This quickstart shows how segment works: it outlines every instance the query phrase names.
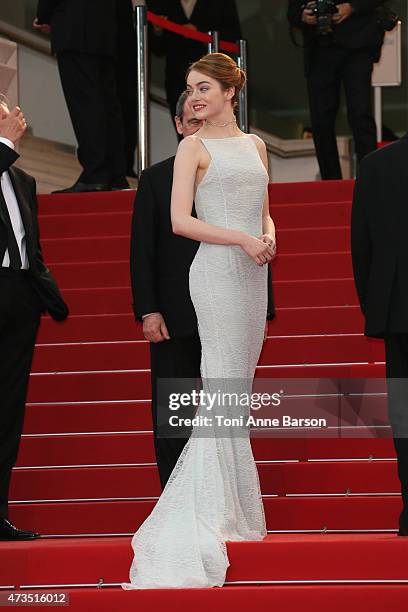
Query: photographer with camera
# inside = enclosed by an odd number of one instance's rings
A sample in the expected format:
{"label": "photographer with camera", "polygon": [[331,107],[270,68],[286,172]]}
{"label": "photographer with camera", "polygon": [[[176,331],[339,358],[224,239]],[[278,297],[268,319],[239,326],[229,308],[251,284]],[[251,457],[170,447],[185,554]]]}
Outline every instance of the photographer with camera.
{"label": "photographer with camera", "polygon": [[371,80],[373,65],[380,57],[385,28],[392,29],[397,17],[393,14],[389,28],[379,12],[387,0],[352,0],[348,2],[336,2],[332,0],[315,0],[309,3],[302,0],[289,0],[288,17],[291,26],[302,31],[304,43],[304,67],[307,85],[313,137],[322,180],[342,178],[336,139],[335,124],[340,102],[340,88],[343,81],[346,98],[348,120],[353,134],[358,163],[367,154],[376,149],[376,127],[372,112],[372,103]]}

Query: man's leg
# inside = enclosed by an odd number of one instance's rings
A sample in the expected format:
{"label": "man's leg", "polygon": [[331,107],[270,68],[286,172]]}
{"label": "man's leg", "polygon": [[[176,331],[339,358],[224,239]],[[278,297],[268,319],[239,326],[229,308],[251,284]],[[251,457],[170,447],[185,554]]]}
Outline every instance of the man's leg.
{"label": "man's leg", "polygon": [[394,442],[398,463],[398,475],[400,480],[403,505],[403,509],[400,516],[400,525],[408,529],[408,406],[408,334],[389,333],[385,338],[386,370],[388,393],[388,410],[390,423],[393,430]]}
{"label": "man's leg", "polygon": [[[109,183],[119,186],[125,187],[126,167],[124,124],[124,118],[118,95],[115,61],[111,58],[101,58],[101,66],[100,95],[105,107],[105,112],[107,131],[106,154],[109,171]],[[131,126],[126,126],[126,129],[131,129]]]}
{"label": "man's leg", "polygon": [[[27,280],[0,276],[0,293],[2,297],[2,307],[0,311],[0,354],[2,355],[0,373],[0,518],[8,518],[8,505],[9,487],[12,469],[16,462],[23,426],[26,396],[36,335],[39,326],[41,306],[38,299],[34,294]],[[8,299],[6,304],[4,298]]]}
{"label": "man's leg", "polygon": [[158,423],[163,420],[158,403],[158,388],[161,378],[200,378],[201,346],[198,334],[187,338],[175,338],[158,343],[150,343],[152,399],[152,416],[156,456],[162,488],[164,487],[186,443],[188,438],[158,437]]}
{"label": "man's leg", "polygon": [[323,47],[316,46],[313,51],[310,68],[307,78],[307,88],[309,101],[311,125],[316,152],[322,180],[341,179],[342,177],[336,138],[335,125],[339,107],[341,79],[337,68],[342,51],[333,46]]}
{"label": "man's leg", "polygon": [[343,75],[346,97],[348,118],[353,134],[357,159],[359,161],[366,155],[372,151],[376,150],[376,127],[372,111],[372,90],[371,81],[373,66],[373,61],[370,52],[366,50],[350,51],[343,69]]}
{"label": "man's leg", "polygon": [[[110,174],[106,156],[108,136],[105,102],[101,92],[101,60],[99,56],[72,51],[64,51],[57,54],[57,58],[61,82],[73,127],[78,143],[78,159],[83,168],[79,181],[89,184],[109,184]],[[109,96],[111,92],[104,92],[104,96]]]}

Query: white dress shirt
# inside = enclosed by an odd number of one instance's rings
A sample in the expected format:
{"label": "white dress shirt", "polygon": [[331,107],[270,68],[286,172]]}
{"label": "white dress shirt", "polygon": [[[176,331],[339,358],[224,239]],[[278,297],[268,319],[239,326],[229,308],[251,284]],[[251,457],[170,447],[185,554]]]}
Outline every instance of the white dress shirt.
{"label": "white dress shirt", "polygon": [[[1,187],[8,210],[19,250],[22,263],[22,269],[29,269],[29,264],[26,249],[25,229],[22,221],[21,214],[10,177],[7,171],[4,171],[1,176]],[[2,267],[10,267],[9,251],[6,249],[2,264]],[[6,138],[0,137],[0,142],[8,146],[14,150],[14,143]]]}
{"label": "white dress shirt", "polygon": [[188,19],[190,19],[195,7],[197,0],[180,0],[182,7],[187,18]]}
{"label": "white dress shirt", "polygon": [[143,315],[142,316],[142,320],[144,320],[144,318],[152,314],[161,314],[158,312],[150,312],[152,313],[147,313]]}

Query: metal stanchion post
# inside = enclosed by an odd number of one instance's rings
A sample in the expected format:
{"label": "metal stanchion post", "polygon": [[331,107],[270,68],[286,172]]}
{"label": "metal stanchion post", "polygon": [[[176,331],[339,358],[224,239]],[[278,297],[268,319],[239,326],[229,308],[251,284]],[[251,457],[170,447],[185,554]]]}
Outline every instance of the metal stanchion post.
{"label": "metal stanchion post", "polygon": [[[240,92],[239,97],[239,126],[242,131],[248,133],[249,128],[248,117],[248,90],[247,83]],[[247,41],[242,38],[239,42],[239,55],[237,59],[238,66],[247,74]]]}
{"label": "metal stanchion post", "polygon": [[138,137],[137,160],[137,169],[139,178],[141,173],[149,164],[149,102],[148,79],[147,42],[147,11],[144,0],[136,0],[135,5],[135,19],[137,50],[137,83],[138,105]]}
{"label": "metal stanchion post", "polygon": [[374,86],[374,99],[375,119],[377,134],[377,143],[382,142],[382,90],[380,86]]}
{"label": "metal stanchion post", "polygon": [[209,42],[208,47],[208,52],[211,53],[219,53],[220,35],[219,31],[213,31],[209,31],[208,34],[212,37],[212,41]]}

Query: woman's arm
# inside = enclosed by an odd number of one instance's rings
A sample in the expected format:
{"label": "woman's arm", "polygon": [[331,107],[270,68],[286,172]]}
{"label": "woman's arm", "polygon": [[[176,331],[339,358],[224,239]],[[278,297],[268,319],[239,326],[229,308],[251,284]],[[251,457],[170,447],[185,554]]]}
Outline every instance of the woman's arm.
{"label": "woman's arm", "polygon": [[[263,235],[268,235],[276,243],[275,226],[273,221],[270,215],[269,204],[269,194],[267,188],[263,205],[262,218],[262,229]],[[256,135],[250,135],[255,138],[255,143],[257,147],[263,164],[268,173],[268,162],[267,151],[266,146],[264,141]]]}
{"label": "woman's arm", "polygon": [[193,202],[196,173],[199,165],[202,144],[195,136],[188,136],[179,143],[174,165],[173,181],[171,201],[171,218],[173,233],[201,242],[230,245],[241,245],[246,233],[241,231],[219,227],[195,218],[191,216]]}
{"label": "woman's arm", "polygon": [[173,182],[171,202],[171,218],[173,233],[202,242],[229,245],[238,245],[259,265],[263,265],[272,258],[274,253],[273,248],[261,240],[243,231],[219,227],[198,219],[191,216],[196,175],[199,165],[202,148],[201,142],[193,135],[185,138],[179,145],[174,165]]}

